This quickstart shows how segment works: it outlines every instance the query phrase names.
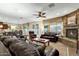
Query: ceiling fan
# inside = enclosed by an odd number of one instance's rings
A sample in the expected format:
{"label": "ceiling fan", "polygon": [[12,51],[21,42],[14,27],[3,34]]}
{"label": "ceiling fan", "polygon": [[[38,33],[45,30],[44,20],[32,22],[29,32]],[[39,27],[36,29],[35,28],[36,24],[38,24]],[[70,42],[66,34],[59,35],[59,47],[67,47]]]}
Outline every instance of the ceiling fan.
{"label": "ceiling fan", "polygon": [[42,17],[40,18],[46,18],[46,13],[42,11],[38,11],[37,14],[33,14],[34,16],[38,16],[36,17],[38,18]]}
{"label": "ceiling fan", "polygon": [[46,18],[46,12],[44,12],[50,8],[54,7],[56,5],[53,3],[51,3],[41,9],[41,11],[39,11],[35,14],[32,15],[37,16],[36,18],[41,18],[39,17],[43,18]]}

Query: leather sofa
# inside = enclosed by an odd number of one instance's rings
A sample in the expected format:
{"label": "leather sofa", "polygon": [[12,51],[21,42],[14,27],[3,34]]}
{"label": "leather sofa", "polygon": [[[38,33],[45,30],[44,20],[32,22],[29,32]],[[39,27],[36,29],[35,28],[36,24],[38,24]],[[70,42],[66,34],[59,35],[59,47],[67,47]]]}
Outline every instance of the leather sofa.
{"label": "leather sofa", "polygon": [[47,32],[49,33],[45,33],[40,36],[40,38],[48,39],[52,42],[57,42],[58,40],[58,38],[55,33]]}
{"label": "leather sofa", "polygon": [[8,38],[4,38],[4,40],[2,40],[3,44],[8,48],[11,54],[11,55],[16,56],[40,56],[40,55],[37,49],[36,50],[34,46],[33,48],[33,46],[28,44],[24,41],[18,39]]}
{"label": "leather sofa", "polygon": [[[44,52],[46,47],[42,47],[38,49],[33,45],[31,44],[29,44],[24,41],[20,40],[17,38],[18,39],[14,38],[6,37],[4,37],[0,38],[3,43],[8,49],[12,56],[45,56],[50,55]],[[52,48],[50,56],[58,56],[59,54],[59,51],[57,49],[58,52],[54,51],[56,50],[52,51],[53,50]],[[49,50],[48,52],[50,53]],[[56,54],[55,55],[55,53],[56,53]]]}

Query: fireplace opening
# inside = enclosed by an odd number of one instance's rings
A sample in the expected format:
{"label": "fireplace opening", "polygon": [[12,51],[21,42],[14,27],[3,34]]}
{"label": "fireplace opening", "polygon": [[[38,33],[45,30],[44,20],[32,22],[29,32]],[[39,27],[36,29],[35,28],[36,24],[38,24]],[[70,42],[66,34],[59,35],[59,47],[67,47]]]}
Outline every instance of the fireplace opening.
{"label": "fireplace opening", "polygon": [[74,28],[70,29],[66,29],[66,37],[72,39],[78,39],[78,29],[76,28],[72,29]]}

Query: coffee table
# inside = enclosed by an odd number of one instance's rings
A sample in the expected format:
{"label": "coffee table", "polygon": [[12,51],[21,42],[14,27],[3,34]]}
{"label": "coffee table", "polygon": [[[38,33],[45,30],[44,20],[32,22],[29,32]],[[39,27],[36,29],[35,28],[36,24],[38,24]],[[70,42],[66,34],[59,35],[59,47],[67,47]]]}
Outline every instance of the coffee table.
{"label": "coffee table", "polygon": [[37,42],[44,44],[46,47],[46,43],[48,43],[48,47],[50,42],[48,39],[39,38],[35,38],[31,40]]}

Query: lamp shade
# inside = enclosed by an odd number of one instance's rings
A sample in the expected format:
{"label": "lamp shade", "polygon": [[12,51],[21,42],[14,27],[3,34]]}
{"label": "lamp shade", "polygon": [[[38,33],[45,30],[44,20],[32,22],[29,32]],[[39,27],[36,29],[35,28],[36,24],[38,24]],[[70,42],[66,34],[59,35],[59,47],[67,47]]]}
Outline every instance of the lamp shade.
{"label": "lamp shade", "polygon": [[4,28],[3,27],[3,22],[0,22],[0,29]]}
{"label": "lamp shade", "polygon": [[0,24],[0,29],[4,28],[3,27],[3,24]]}

